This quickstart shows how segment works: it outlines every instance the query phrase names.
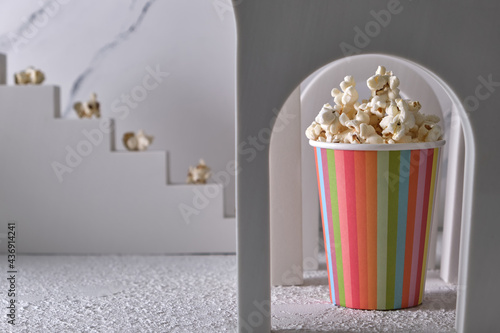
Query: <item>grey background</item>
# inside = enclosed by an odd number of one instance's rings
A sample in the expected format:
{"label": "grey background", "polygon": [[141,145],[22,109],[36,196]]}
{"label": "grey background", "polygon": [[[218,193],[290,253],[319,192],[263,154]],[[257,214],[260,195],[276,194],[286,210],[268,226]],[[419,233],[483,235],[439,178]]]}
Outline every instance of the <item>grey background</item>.
{"label": "grey background", "polygon": [[[324,1],[307,2],[301,1],[255,1],[240,2],[236,9],[238,32],[238,127],[237,138],[240,142],[250,135],[255,135],[272,117],[271,109],[282,106],[287,97],[304,78],[319,67],[344,55],[339,47],[342,42],[353,43],[356,27],[363,27],[373,19],[369,11],[387,9],[387,2],[373,1],[359,3]],[[402,1],[402,11],[392,17],[391,23],[359,51],[363,53],[385,53],[397,55],[421,64],[442,78],[462,100],[478,94],[479,76],[500,80],[499,48],[500,22],[497,17],[500,4],[492,1],[426,2]],[[495,133],[500,116],[495,110],[500,101],[498,91],[480,99],[479,107],[468,115],[462,114],[462,121],[468,117],[475,139],[468,137],[466,157],[470,157],[475,147],[475,173],[471,176],[474,181],[474,188],[467,188],[466,201],[472,205],[471,217],[462,228],[464,252],[461,257],[461,271],[459,291],[458,324],[459,331],[493,331],[496,327],[497,312],[496,307],[500,294],[497,285],[500,268],[497,258],[499,250],[500,182],[497,172],[500,161],[500,151],[494,146],[498,142]],[[242,332],[251,315],[259,311],[258,305],[269,301],[269,205],[267,168],[268,156],[266,150],[250,163],[239,155],[237,160],[244,171],[238,175],[237,203],[239,266],[239,325]],[[270,331],[270,317],[261,315],[262,320],[255,331],[264,332]],[[473,172],[469,164],[464,172]],[[260,110],[257,117],[254,110]]]}

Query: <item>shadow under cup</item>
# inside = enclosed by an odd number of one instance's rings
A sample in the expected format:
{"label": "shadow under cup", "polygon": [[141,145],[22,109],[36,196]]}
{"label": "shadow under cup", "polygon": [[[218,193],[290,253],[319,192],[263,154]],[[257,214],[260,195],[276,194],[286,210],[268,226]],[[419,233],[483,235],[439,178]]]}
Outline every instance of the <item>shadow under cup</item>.
{"label": "shadow under cup", "polygon": [[331,300],[332,304],[358,309],[374,309],[385,310],[405,308],[421,304],[425,285],[427,254],[441,147],[445,144],[444,140],[435,142],[404,144],[344,144],[309,141],[315,150],[324,239]]}

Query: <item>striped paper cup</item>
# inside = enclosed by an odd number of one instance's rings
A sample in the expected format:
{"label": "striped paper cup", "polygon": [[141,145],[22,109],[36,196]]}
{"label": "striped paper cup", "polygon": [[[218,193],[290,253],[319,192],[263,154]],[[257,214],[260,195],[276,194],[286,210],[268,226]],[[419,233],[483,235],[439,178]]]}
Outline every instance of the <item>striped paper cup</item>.
{"label": "striped paper cup", "polygon": [[411,307],[421,304],[425,282],[427,254],[440,152],[445,141],[426,143],[400,144],[340,144],[309,141],[315,150],[319,189],[331,300],[333,304],[358,309],[374,309],[385,310]]}

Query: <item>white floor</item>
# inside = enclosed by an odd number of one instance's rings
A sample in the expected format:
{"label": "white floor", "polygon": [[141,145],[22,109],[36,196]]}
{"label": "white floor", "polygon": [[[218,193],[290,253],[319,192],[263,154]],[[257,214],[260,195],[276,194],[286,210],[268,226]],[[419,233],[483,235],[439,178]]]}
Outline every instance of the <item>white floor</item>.
{"label": "white floor", "polygon": [[[19,306],[17,314],[18,320],[15,329],[6,323],[5,313],[0,315],[0,332],[173,332],[236,332],[236,256],[24,256],[17,259],[18,269],[17,286]],[[306,273],[304,287],[273,287],[272,305],[273,332],[454,332],[456,288],[439,280],[437,272],[430,272],[423,305],[412,309],[393,311],[366,311],[345,309],[328,304],[328,287],[326,270]],[[7,303],[6,282],[1,282],[0,287],[1,307],[3,312]],[[6,259],[0,262],[1,280],[6,281]]]}

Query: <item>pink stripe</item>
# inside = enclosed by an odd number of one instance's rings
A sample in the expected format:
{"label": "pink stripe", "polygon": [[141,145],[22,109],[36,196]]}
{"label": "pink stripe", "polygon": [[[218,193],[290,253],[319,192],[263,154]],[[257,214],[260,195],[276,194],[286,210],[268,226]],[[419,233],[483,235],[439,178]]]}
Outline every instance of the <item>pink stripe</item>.
{"label": "pink stripe", "polygon": [[432,178],[432,171],[434,152],[435,151],[432,149],[427,150],[427,157],[426,176],[423,209],[423,214],[422,218],[420,243],[419,246],[417,279],[415,289],[415,299],[409,301],[414,304],[412,305],[417,305],[419,300],[422,272],[423,262],[423,258],[425,243],[426,228],[430,228],[430,221],[431,220],[427,221],[429,202],[431,182]]}
{"label": "pink stripe", "polygon": [[327,153],[327,149],[323,149],[321,154],[322,156],[322,161],[324,177],[325,191],[325,199],[327,207],[327,214],[328,216],[327,223],[330,222],[328,226],[328,230],[330,242],[329,244],[332,264],[332,269],[334,285],[333,287],[335,291],[335,304],[339,304],[339,295],[338,280],[337,269],[336,256],[334,242],[333,222],[332,217],[332,213],[331,196],[330,187],[329,170]]}
{"label": "pink stripe", "polygon": [[419,168],[418,186],[417,195],[416,211],[415,216],[414,237],[413,242],[411,274],[410,281],[409,306],[415,305],[411,303],[413,303],[415,296],[415,289],[417,281],[419,248],[420,243],[422,220],[424,209],[424,200],[426,177],[427,150],[421,150]]}
{"label": "pink stripe", "polygon": [[347,218],[349,241],[350,265],[352,289],[351,288],[352,296],[352,308],[359,308],[360,303],[359,286],[359,263],[357,237],[357,225],[356,202],[355,173],[354,151],[345,151],[344,156],[346,188],[347,214]]}
{"label": "pink stripe", "polygon": [[345,151],[340,151],[335,151],[336,173],[339,208],[340,231],[341,235],[342,257],[344,277],[345,293],[345,301],[347,307],[352,307],[352,298],[351,283],[349,283],[351,279],[350,260],[347,215],[346,188],[346,184],[344,163],[344,155]]}

